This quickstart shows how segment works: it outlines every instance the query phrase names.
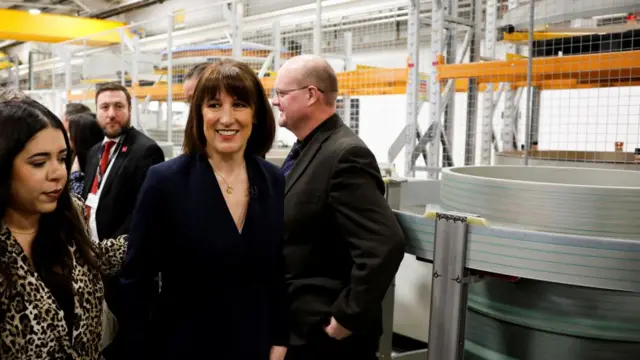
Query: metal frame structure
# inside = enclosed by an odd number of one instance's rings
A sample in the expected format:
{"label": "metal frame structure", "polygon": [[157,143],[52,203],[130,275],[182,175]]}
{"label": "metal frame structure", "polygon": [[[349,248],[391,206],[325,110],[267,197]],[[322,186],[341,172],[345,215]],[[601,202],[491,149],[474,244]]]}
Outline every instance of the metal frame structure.
{"label": "metal frame structure", "polygon": [[[274,40],[274,46],[260,45],[271,53],[265,57],[252,57],[243,56],[243,37],[241,24],[243,7],[241,2],[233,1],[221,1],[211,6],[220,6],[230,29],[229,40],[232,45],[232,57],[241,60],[258,60],[263,62],[258,77],[263,78],[271,65],[275,71],[279,68],[282,60],[281,55],[281,22],[277,20],[272,22],[272,36]],[[131,63],[130,69],[123,60],[121,74],[129,73],[131,80],[132,105],[135,110],[132,114],[132,119],[144,132],[144,128],[140,123],[140,110],[137,105],[139,97],[151,88],[139,86],[139,76],[138,63],[143,56],[141,45],[142,41],[137,35],[127,36],[129,29],[140,24],[136,24],[118,29],[122,40],[119,47],[120,54],[131,53]],[[69,99],[80,101],[93,98],[92,93],[85,88],[74,89],[72,85],[72,64],[81,59],[83,65],[86,57],[95,51],[86,47],[87,39],[83,38],[68,42],[57,44],[54,48],[55,53],[63,60],[65,83]],[[344,70],[349,71],[352,66],[352,58],[353,37],[351,31],[344,31],[344,54],[325,54],[321,52],[322,28],[320,22],[322,18],[322,3],[318,0],[316,10],[316,20],[313,33],[314,51],[319,55],[339,58],[344,61]],[[173,139],[173,127],[170,120],[174,117],[173,101],[177,96],[179,87],[175,87],[173,76],[161,75],[156,79],[156,83],[165,80],[167,85],[161,89],[166,89],[166,95],[162,96],[162,101],[166,102],[167,140],[170,144]],[[195,64],[212,57],[194,57],[186,59],[173,59],[173,51],[166,51],[166,60],[162,62],[166,67],[166,74],[172,74],[175,65]],[[175,13],[171,12],[167,16],[167,49],[175,49],[174,25]],[[350,124],[351,102],[349,94],[343,94],[344,113],[343,122]],[[145,95],[142,104],[144,112],[155,96]],[[69,46],[80,42],[84,44],[80,49],[73,49]],[[158,112],[157,122],[160,129],[161,114]],[[120,79],[122,85],[127,84],[123,75]]]}
{"label": "metal frame structure", "polygon": [[[406,95],[406,125],[388,150],[388,163],[392,164],[400,152],[404,147],[404,176],[414,177],[417,171],[426,171],[429,179],[438,179],[440,170],[441,155],[445,154],[442,163],[451,165],[447,155],[452,153],[451,148],[453,137],[452,131],[455,108],[454,94],[456,90],[455,81],[448,81],[443,89],[438,77],[437,65],[446,62],[452,64],[461,63],[469,51],[473,57],[473,42],[479,44],[478,32],[484,27],[480,24],[481,16],[476,16],[474,21],[458,18],[457,0],[432,0],[431,21],[420,20],[420,0],[409,0],[408,29],[408,75]],[[418,97],[420,59],[419,55],[421,27],[423,23],[431,26],[431,50],[433,61],[430,71],[428,91],[429,97],[430,125],[423,133],[418,126],[418,117],[423,104]],[[456,43],[456,32],[459,27],[464,27],[467,31],[460,50]],[[471,14],[481,13],[481,0],[471,0]],[[418,167],[415,163],[420,154],[426,154],[426,167]],[[440,146],[442,141],[442,153]]]}
{"label": "metal frame structure", "polygon": [[[518,105],[522,91],[520,87],[517,91],[509,84],[505,84],[505,104],[503,120],[503,127],[501,133],[502,151],[510,151],[517,150],[518,128],[517,130],[518,110]],[[511,43],[507,45],[507,53],[517,55],[519,52],[519,47],[515,44]],[[508,5],[508,9],[511,11],[515,9],[519,4],[519,0],[509,0]],[[520,95],[518,97],[518,90]]]}
{"label": "metal frame structure", "polygon": [[[453,97],[449,87],[458,77],[443,76],[441,68],[445,64],[453,70],[464,56],[456,56],[457,51],[455,38],[451,36],[453,26],[470,26],[469,30],[460,50],[465,56],[468,50],[470,64],[479,63],[481,59],[496,60],[496,41],[502,36],[497,32],[507,25],[512,25],[518,30],[529,28],[529,47],[532,48],[534,26],[544,23],[598,15],[605,13],[626,12],[638,7],[637,2],[630,0],[612,0],[575,4],[579,0],[556,1],[550,0],[532,1],[525,7],[520,7],[520,0],[508,0],[508,12],[498,21],[498,0],[486,0],[486,14],[481,13],[483,0],[472,0],[470,10],[473,20],[455,19],[455,2],[447,0],[433,0],[430,26],[431,34],[431,51],[434,61],[430,70],[429,83],[430,127],[422,136],[417,121],[422,104],[418,99],[419,42],[421,30],[419,25],[420,1],[409,0],[408,35],[408,67],[406,125],[389,149],[387,162],[391,165],[404,147],[404,176],[414,177],[417,171],[426,171],[430,180],[439,178],[441,152],[439,135],[443,130],[446,134],[453,111]],[[465,152],[465,165],[476,165],[476,141],[480,141],[479,164],[491,165],[493,152],[518,150],[519,134],[524,133],[525,148],[530,151],[538,141],[542,87],[529,79],[512,83],[515,76],[496,77],[494,82],[484,81],[481,130],[479,134],[474,133],[477,125],[479,81],[473,74],[464,78],[470,82],[467,88],[467,128]],[[503,95],[505,103],[502,128],[497,136],[493,122],[497,106]],[[518,130],[519,105],[526,88],[526,127]],[[508,43],[507,57],[517,57],[520,51],[518,44]],[[451,138],[447,135],[442,143],[442,155],[450,151]],[[426,154],[427,167],[420,167],[415,164],[420,154]],[[525,61],[530,64],[522,69],[531,75],[533,58],[529,56]],[[486,39],[481,57],[479,46],[482,38]],[[626,67],[621,64],[607,63],[613,67]],[[525,152],[524,161],[528,160],[529,153]],[[444,158],[441,166],[448,166]],[[444,125],[440,123],[444,113]],[[607,69],[602,68],[602,73],[606,73]],[[447,80],[446,85],[440,81]]]}

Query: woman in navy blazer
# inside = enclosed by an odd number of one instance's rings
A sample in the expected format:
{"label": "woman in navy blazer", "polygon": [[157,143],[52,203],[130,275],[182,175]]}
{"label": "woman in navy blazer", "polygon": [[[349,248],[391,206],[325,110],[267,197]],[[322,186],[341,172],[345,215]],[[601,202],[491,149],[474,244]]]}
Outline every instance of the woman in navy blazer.
{"label": "woman in navy blazer", "polygon": [[[128,313],[120,323],[131,359],[212,359],[275,360],[284,358],[288,336],[288,309],[282,256],[284,179],[277,167],[263,160],[275,137],[275,119],[261,83],[251,68],[240,62],[226,60],[208,66],[197,83],[185,132],[184,155],[150,168],[141,190],[134,213],[128,248],[122,274],[122,284],[127,289]],[[161,275],[161,290],[158,295],[157,273]]]}

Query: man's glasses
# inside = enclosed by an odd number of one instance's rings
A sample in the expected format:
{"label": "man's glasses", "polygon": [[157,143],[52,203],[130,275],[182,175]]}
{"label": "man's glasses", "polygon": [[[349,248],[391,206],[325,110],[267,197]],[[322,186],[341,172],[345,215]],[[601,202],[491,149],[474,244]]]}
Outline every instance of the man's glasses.
{"label": "man's glasses", "polygon": [[[295,91],[304,90],[314,85],[307,85],[299,88],[283,90],[276,89],[275,91],[276,95],[280,98],[285,96],[290,93]],[[324,90],[314,86],[318,91],[324,94]]]}

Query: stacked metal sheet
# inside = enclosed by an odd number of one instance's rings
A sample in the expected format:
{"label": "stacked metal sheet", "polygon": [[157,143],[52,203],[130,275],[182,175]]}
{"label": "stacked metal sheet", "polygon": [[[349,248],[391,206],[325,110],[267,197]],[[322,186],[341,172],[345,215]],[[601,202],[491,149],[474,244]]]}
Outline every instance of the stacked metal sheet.
{"label": "stacked metal sheet", "polygon": [[[640,172],[575,168],[500,166],[474,167],[450,168],[443,171],[441,187],[442,205],[447,209],[476,214],[487,219],[490,225],[544,232],[572,234],[576,237],[561,236],[557,244],[546,243],[543,255],[534,253],[539,246],[536,242],[508,241],[501,245],[522,254],[522,260],[513,264],[513,274],[527,275],[526,258],[544,256],[548,264],[547,281],[521,279],[513,284],[493,278],[471,285],[468,301],[469,309],[466,340],[467,359],[526,359],[537,360],[640,359],[640,293],[635,291],[640,288],[640,255],[637,251],[640,239]],[[591,277],[611,280],[591,282],[603,285],[599,289],[572,284],[571,277],[553,275],[555,269],[570,266],[573,256],[566,257],[562,250],[568,245],[579,250],[582,257],[580,265]],[[481,250],[477,248],[470,251],[475,258]],[[581,237],[591,237],[581,247]],[[614,259],[611,252],[612,248],[619,248]]]}

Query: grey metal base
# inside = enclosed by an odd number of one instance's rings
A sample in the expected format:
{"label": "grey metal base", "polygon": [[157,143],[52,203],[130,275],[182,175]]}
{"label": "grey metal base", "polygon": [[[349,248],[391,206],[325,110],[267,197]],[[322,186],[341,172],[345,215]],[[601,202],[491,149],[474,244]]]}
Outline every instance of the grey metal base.
{"label": "grey metal base", "polygon": [[392,359],[397,360],[426,360],[427,358],[427,349],[423,349],[425,350],[417,350],[409,352],[397,354],[392,354]]}
{"label": "grey metal base", "polygon": [[548,360],[554,359],[571,360],[637,360],[640,353],[640,343],[616,341],[607,341],[569,336],[528,328],[497,320],[469,310],[467,316],[466,345],[465,343],[466,354],[472,354],[471,358],[465,354],[465,360],[469,358],[488,360],[503,359]]}

